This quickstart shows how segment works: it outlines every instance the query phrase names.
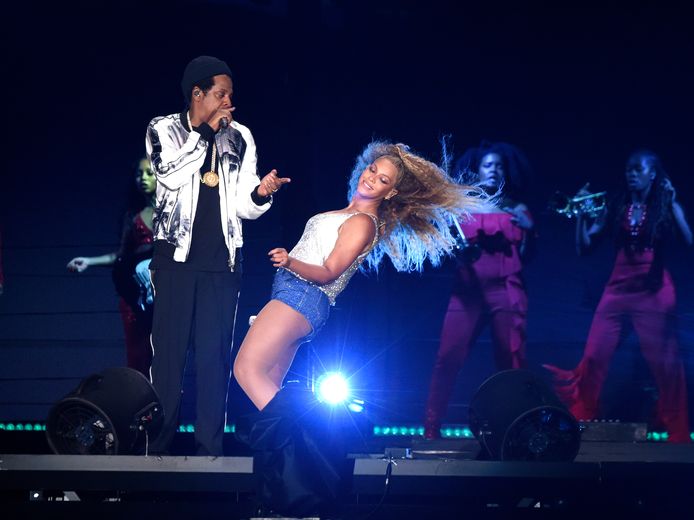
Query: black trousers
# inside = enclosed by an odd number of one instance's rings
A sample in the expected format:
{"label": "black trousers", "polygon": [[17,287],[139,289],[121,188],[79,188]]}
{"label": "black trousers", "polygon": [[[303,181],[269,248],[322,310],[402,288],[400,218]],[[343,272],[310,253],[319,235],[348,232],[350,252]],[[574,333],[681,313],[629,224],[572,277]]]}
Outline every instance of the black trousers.
{"label": "black trousers", "polygon": [[153,284],[155,291],[152,333],[153,358],[151,369],[151,379],[163,407],[165,416],[161,432],[150,446],[151,453],[167,453],[178,425],[184,371],[188,350],[193,348],[196,373],[196,416],[195,427],[196,455],[223,456],[223,436],[226,418],[226,404],[231,365],[231,354],[236,311],[240,287],[240,274],[233,272],[203,272],[159,269],[153,273]]}

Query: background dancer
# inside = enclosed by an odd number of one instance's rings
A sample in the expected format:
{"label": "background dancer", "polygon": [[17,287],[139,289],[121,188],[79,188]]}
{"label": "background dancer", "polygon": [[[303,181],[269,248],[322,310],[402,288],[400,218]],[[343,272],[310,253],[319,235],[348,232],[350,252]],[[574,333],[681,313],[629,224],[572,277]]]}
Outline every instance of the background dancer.
{"label": "background dancer", "polygon": [[127,366],[139,371],[149,378],[149,371],[152,354],[150,339],[152,320],[152,293],[148,267],[152,254],[152,222],[154,195],[156,188],[156,179],[147,158],[143,158],[139,161],[135,177],[137,196],[131,197],[130,206],[124,217],[120,245],[118,251],[99,256],[89,257],[80,256],[72,259],[67,265],[68,270],[80,273],[92,266],[113,266],[113,279],[119,298],[119,308],[124,330]]}
{"label": "background dancer", "polygon": [[[625,320],[630,320],[639,339],[641,350],[650,368],[658,389],[655,423],[667,429],[669,442],[686,442],[690,441],[685,374],[676,335],[676,299],[674,283],[665,265],[665,248],[674,231],[678,231],[688,245],[693,245],[692,231],[676,197],[676,193],[657,155],[650,151],[637,151],[628,158],[625,177],[626,187],[625,193],[617,198],[609,210],[589,224],[584,217],[577,220],[576,242],[579,253],[587,252],[594,246],[597,238],[609,224],[613,225],[617,249],[615,264],[595,313],[582,359],[574,370],[563,370],[551,365],[543,365],[554,374],[557,391],[578,420],[591,420],[599,416],[599,398],[612,356],[620,341]],[[587,193],[587,184],[578,195]]]}
{"label": "background dancer", "polygon": [[425,439],[440,438],[440,426],[459,372],[473,345],[487,323],[491,326],[495,362],[498,370],[525,367],[527,298],[522,277],[523,261],[531,245],[534,224],[527,206],[521,201],[530,172],[527,160],[519,149],[506,143],[485,143],[479,147],[468,150],[457,163],[456,170],[466,180],[476,183],[491,194],[496,194],[498,206],[485,212],[475,212],[469,221],[459,223],[468,243],[460,252],[452,291],[441,331],[440,344],[435,360],[425,414]]}

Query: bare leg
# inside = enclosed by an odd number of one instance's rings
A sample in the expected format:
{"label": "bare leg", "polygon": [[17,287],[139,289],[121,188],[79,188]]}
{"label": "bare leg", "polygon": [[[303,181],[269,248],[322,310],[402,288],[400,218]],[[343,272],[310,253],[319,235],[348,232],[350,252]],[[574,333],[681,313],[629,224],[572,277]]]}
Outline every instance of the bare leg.
{"label": "bare leg", "polygon": [[278,388],[282,387],[282,383],[288,372],[291,366],[295,356],[303,340],[299,340],[287,350],[283,357],[270,371],[269,375],[272,380],[277,383]]}
{"label": "bare leg", "polygon": [[271,300],[261,311],[250,328],[241,346],[234,363],[234,375],[240,386],[259,410],[263,409],[279,390],[281,384],[302,339],[311,332],[311,326],[301,314],[287,305],[277,300]]}

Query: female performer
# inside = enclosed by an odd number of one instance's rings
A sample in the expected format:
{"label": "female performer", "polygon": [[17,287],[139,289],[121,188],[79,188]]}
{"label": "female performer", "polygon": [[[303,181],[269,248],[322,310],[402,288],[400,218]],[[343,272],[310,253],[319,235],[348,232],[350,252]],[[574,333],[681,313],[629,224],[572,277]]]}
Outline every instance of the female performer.
{"label": "female performer", "polygon": [[452,251],[455,241],[449,230],[450,219],[461,217],[488,204],[473,188],[454,183],[442,169],[409,150],[406,145],[375,142],[367,146],[357,160],[350,179],[349,204],[345,208],[316,215],[309,220],[299,243],[289,252],[279,247],[268,252],[273,266],[279,268],[275,276],[271,300],[259,313],[242,344],[234,364],[234,374],[240,385],[258,409],[262,410],[277,393],[300,344],[310,340],[327,320],[330,307],[363,261],[375,269],[386,254],[398,271],[421,270],[426,259],[437,266],[442,256]]}
{"label": "female performer", "polygon": [[[637,151],[629,157],[626,167],[626,189],[610,210],[612,219],[605,213],[590,224],[583,217],[577,220],[577,247],[579,254],[589,250],[611,219],[614,227],[617,249],[615,265],[595,313],[582,359],[574,370],[562,370],[551,365],[543,365],[554,374],[558,393],[578,420],[591,420],[598,416],[599,396],[608,372],[609,362],[620,340],[625,319],[630,320],[638,336],[643,354],[652,371],[659,393],[656,409],[656,422],[667,428],[669,442],[686,442],[690,440],[685,374],[676,336],[675,317],[676,303],[675,290],[670,274],[664,266],[664,248],[674,230],[679,230],[688,246],[693,244],[692,231],[676,198],[676,193],[657,155],[650,151]],[[579,194],[586,194],[587,185]]]}
{"label": "female performer", "polygon": [[434,365],[425,415],[425,439],[440,439],[440,427],[458,374],[474,343],[486,324],[490,324],[494,347],[494,356],[498,370],[525,367],[525,359],[527,299],[521,272],[533,230],[533,220],[525,204],[520,200],[529,172],[527,160],[517,147],[504,143],[486,143],[479,147],[468,150],[457,163],[457,170],[488,192],[495,195],[498,207],[474,212],[469,222],[459,222],[464,238],[463,250],[459,254],[460,261],[455,274],[455,280],[442,328],[439,348]]}
{"label": "female performer", "polygon": [[152,300],[151,284],[149,280],[148,262],[152,256],[152,246],[153,236],[152,227],[153,199],[156,188],[156,178],[147,158],[142,158],[139,162],[135,177],[138,196],[131,203],[131,207],[124,217],[119,251],[95,257],[75,257],[67,265],[68,270],[81,273],[91,266],[113,266],[113,281],[119,296],[119,308],[123,324],[126,347],[127,366],[142,372],[148,379],[152,352],[150,341],[152,322],[151,304]]}

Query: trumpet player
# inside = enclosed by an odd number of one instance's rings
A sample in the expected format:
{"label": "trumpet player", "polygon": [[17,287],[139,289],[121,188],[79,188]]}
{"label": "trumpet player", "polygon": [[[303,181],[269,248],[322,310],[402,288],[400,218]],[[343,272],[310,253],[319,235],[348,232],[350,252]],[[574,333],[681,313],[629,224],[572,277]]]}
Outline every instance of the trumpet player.
{"label": "trumpet player", "polygon": [[[612,356],[620,341],[625,318],[630,320],[638,337],[641,350],[651,370],[658,390],[655,425],[666,428],[670,442],[690,442],[685,374],[676,336],[675,323],[676,296],[672,279],[664,264],[664,246],[676,231],[692,246],[692,231],[677,200],[675,189],[667,176],[657,155],[650,151],[637,151],[629,157],[626,166],[624,193],[609,207],[594,219],[577,218],[576,244],[579,255],[590,251],[604,231],[611,225],[617,248],[615,265],[595,312],[582,359],[574,370],[563,370],[551,365],[543,365],[553,373],[557,391],[578,420],[591,420],[599,416],[599,398]],[[578,196],[588,193],[586,184]]]}
{"label": "trumpet player", "polygon": [[441,420],[445,413],[458,374],[473,344],[485,326],[490,325],[493,339],[495,363],[499,370],[525,367],[527,297],[521,273],[524,259],[534,227],[532,216],[521,199],[530,169],[524,155],[514,146],[504,143],[484,143],[479,147],[468,150],[457,163],[455,170],[469,173],[461,179],[466,183],[475,183],[497,197],[497,207],[490,213],[476,212],[470,221],[459,223],[470,245],[478,250],[477,255],[461,255],[467,260],[459,262],[440,337],[440,343],[433,370],[425,414],[425,439],[435,439],[440,437]]}

